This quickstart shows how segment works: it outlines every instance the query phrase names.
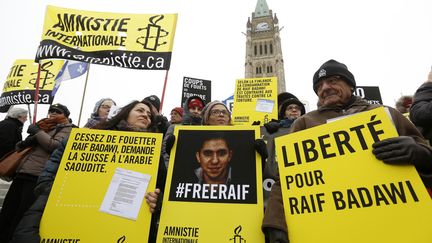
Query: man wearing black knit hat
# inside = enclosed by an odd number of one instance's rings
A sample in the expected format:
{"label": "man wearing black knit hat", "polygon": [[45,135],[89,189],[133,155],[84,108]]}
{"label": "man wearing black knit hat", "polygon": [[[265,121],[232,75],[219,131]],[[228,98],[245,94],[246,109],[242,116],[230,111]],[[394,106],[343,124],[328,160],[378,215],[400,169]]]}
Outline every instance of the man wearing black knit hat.
{"label": "man wearing black knit hat", "polygon": [[[332,60],[328,60],[318,69],[313,76],[313,88],[318,97],[318,109],[310,112],[300,117],[293,123],[291,132],[296,132],[327,123],[331,119],[374,109],[381,105],[371,104],[357,96],[353,95],[353,90],[356,86],[356,82],[352,73],[350,72],[345,64]],[[422,136],[412,123],[399,112],[395,109],[391,107],[387,107],[399,135],[398,137],[391,138],[376,142],[372,146],[372,152],[376,158],[387,164],[396,165],[410,164],[415,166],[427,188],[432,188],[432,148],[426,145]],[[273,186],[263,222],[262,228],[268,238],[270,243],[276,243],[289,242],[288,237],[288,228],[285,219],[282,196],[280,181],[277,181]]]}

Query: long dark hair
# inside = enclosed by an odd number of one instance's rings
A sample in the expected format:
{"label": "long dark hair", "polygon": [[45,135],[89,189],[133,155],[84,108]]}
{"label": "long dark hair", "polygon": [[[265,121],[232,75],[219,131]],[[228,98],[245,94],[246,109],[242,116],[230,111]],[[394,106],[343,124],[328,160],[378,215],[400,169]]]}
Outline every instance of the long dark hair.
{"label": "long dark hair", "polygon": [[109,130],[116,130],[117,125],[122,121],[127,121],[129,114],[135,106],[139,103],[141,103],[147,106],[150,110],[151,115],[150,118],[151,123],[147,129],[147,131],[152,132],[156,132],[155,115],[151,108],[151,104],[149,102],[145,101],[140,101],[134,100],[136,101],[133,101],[127,105],[121,108],[120,112],[110,119],[106,121],[101,122],[94,127],[94,129]]}

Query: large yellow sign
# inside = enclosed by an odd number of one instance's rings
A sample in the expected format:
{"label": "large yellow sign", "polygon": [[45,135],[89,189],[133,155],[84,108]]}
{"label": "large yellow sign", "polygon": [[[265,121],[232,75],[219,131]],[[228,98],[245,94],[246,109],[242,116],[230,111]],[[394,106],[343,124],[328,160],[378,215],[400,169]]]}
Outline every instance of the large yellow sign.
{"label": "large yellow sign", "polygon": [[233,123],[236,125],[251,125],[255,122],[260,122],[261,125],[270,121],[273,119],[277,119],[278,105],[276,101],[277,97],[277,77],[269,77],[267,78],[256,78],[240,79],[236,80],[236,85],[234,97],[234,104],[232,116]]}
{"label": "large yellow sign", "polygon": [[290,242],[295,243],[325,242],[340,243],[386,242],[399,243],[413,242],[420,243],[430,243],[430,220],[432,216],[432,201],[414,167],[409,165],[389,165],[375,158],[371,151],[373,143],[387,138],[399,136],[384,108],[378,108],[373,110],[361,113],[323,125],[290,134],[276,139],[276,150],[278,159],[281,185]]}
{"label": "large yellow sign", "polygon": [[151,216],[148,205],[143,198],[146,191],[154,191],[156,183],[162,135],[157,133],[127,132],[84,129],[72,130],[42,219],[40,231],[42,242],[67,242],[61,240],[68,239],[72,242],[92,243],[97,242],[147,242]]}
{"label": "large yellow sign", "polygon": [[264,242],[264,237],[260,228],[263,216],[263,201],[262,188],[261,161],[253,146],[255,138],[259,136],[258,128],[236,126],[206,126],[202,127],[192,126],[175,126],[176,142],[171,152],[168,173],[168,177],[164,194],[161,216],[158,232],[157,242],[202,242],[211,243],[230,242],[234,243],[253,242]]}
{"label": "large yellow sign", "polygon": [[[38,72],[38,63],[35,63],[34,60],[20,59],[15,61],[9,72],[9,73],[3,86],[3,92],[0,101],[0,107],[19,104],[29,104],[34,103],[34,96]],[[51,92],[55,83],[55,78],[60,71],[64,63],[64,60],[49,60],[40,62],[39,98],[39,103],[46,104],[52,103],[52,99]]]}
{"label": "large yellow sign", "polygon": [[85,11],[48,6],[45,18],[42,39],[36,55],[36,60],[51,58],[68,59],[91,63],[138,69],[169,69],[177,18],[177,14],[123,14]]}

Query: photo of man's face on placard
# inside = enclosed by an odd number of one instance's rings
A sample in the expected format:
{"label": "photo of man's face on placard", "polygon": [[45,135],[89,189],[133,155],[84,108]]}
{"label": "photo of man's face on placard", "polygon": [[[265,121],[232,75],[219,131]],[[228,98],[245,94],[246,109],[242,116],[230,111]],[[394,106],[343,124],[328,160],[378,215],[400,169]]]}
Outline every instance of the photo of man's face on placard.
{"label": "photo of man's face on placard", "polygon": [[235,203],[256,203],[257,199],[256,186],[256,161],[254,145],[255,136],[254,131],[230,130],[200,130],[180,130],[178,134],[171,185],[171,190],[169,196],[169,201],[181,201]]}

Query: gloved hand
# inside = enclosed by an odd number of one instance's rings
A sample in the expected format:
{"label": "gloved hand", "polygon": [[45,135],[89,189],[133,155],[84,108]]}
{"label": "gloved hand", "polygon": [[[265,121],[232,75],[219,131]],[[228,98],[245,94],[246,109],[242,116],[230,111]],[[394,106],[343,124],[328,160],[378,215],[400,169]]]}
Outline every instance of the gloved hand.
{"label": "gloved hand", "polygon": [[390,138],[377,142],[372,145],[373,149],[372,152],[376,157],[376,158],[385,162],[389,164],[412,164],[416,166],[425,167],[431,168],[430,162],[432,161],[432,152],[425,147],[417,143],[412,137],[406,136],[400,136],[398,137]]}
{"label": "gloved hand", "polygon": [[166,135],[167,137],[166,141],[166,145],[165,149],[168,154],[170,154],[170,153],[175,141],[175,135],[171,134]]}
{"label": "gloved hand", "polygon": [[266,228],[265,232],[269,240],[269,243],[289,243],[288,237],[286,232],[283,231],[275,228]]}
{"label": "gloved hand", "polygon": [[281,126],[279,122],[278,122],[273,121],[269,122],[265,124],[264,125],[264,126],[269,134],[273,134],[273,133],[277,132],[280,127]]}
{"label": "gloved hand", "polygon": [[158,132],[165,134],[170,124],[169,124],[168,120],[165,116],[161,115],[156,115],[154,121],[155,119],[155,123],[158,130]]}
{"label": "gloved hand", "polygon": [[33,145],[37,144],[37,140],[36,136],[32,135],[29,136],[23,141],[18,142],[16,145],[18,148],[19,149],[23,149],[27,147],[33,146]]}
{"label": "gloved hand", "polygon": [[255,121],[251,124],[254,125],[260,125],[260,121]]}
{"label": "gloved hand", "polygon": [[268,155],[268,153],[265,141],[262,139],[256,139],[254,142],[254,146],[255,150],[259,153],[263,160],[267,159]]}
{"label": "gloved hand", "polygon": [[40,131],[40,129],[38,125],[34,124],[30,124],[27,130],[27,134],[28,133],[31,135],[33,135]]}

